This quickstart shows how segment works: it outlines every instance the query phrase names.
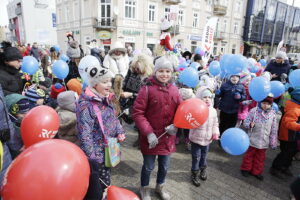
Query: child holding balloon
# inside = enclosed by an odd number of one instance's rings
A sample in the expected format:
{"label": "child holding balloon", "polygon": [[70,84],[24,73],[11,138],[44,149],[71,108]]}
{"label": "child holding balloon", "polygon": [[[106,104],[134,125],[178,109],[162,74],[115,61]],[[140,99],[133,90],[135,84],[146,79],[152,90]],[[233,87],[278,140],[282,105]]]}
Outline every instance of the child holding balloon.
{"label": "child holding balloon", "polygon": [[147,80],[147,85],[141,88],[134,104],[133,113],[133,118],[140,132],[140,145],[143,156],[143,165],[141,175],[141,186],[140,191],[142,200],[147,199],[147,200],[151,199],[149,186],[151,173],[155,166],[156,157],[158,157],[158,170],[156,184],[156,192],[160,195],[162,199],[167,200],[171,198],[164,188],[165,179],[170,160],[170,154],[176,151],[175,140],[177,129],[172,123],[175,115],[176,110],[181,101],[178,88],[171,83],[173,69],[174,67],[171,61],[165,55],[155,60],[154,75]]}
{"label": "child holding balloon", "polygon": [[191,142],[192,166],[191,170],[192,174],[192,182],[195,186],[200,187],[200,180],[207,180],[207,175],[206,170],[207,164],[206,159],[210,143],[214,140],[218,140],[219,136],[218,119],[216,109],[213,108],[213,96],[214,96],[212,91],[209,87],[203,86],[198,89],[196,93],[196,97],[199,98],[205,102],[209,109],[209,113],[207,121],[203,125],[196,129],[191,129],[190,132],[189,138]]}
{"label": "child holding balloon", "polygon": [[119,142],[123,141],[125,138],[125,132],[115,114],[114,109],[110,101],[111,97],[110,93],[112,85],[111,81],[113,74],[108,69],[101,66],[99,61],[97,65],[88,66],[85,70],[87,74],[89,85],[81,95],[78,101],[76,109],[78,136],[81,143],[81,148],[85,153],[90,161],[91,171],[89,189],[86,197],[89,199],[102,199],[102,194],[107,186],[110,185],[110,168],[105,163],[105,148],[107,145],[107,141],[111,138],[117,138]]}
{"label": "child holding balloon", "polygon": [[241,172],[243,176],[248,177],[250,174],[254,176],[258,179],[262,181],[264,178],[262,174],[264,169],[264,164],[266,151],[269,146],[273,149],[277,147],[277,133],[278,125],[276,116],[276,112],[272,109],[273,99],[271,96],[268,96],[258,104],[258,107],[251,109],[247,117],[244,122],[244,128],[248,129],[248,133],[250,141],[250,146],[244,156],[241,167]]}

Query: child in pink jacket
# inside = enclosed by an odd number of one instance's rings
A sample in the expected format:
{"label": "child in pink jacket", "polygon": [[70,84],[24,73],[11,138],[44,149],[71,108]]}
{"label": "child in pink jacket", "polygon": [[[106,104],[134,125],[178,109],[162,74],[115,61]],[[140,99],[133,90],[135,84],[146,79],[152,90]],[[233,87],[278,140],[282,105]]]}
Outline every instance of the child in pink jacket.
{"label": "child in pink jacket", "polygon": [[[190,131],[189,138],[191,142],[192,166],[191,170],[192,174],[192,182],[195,186],[200,187],[200,179],[205,180],[207,179],[206,169],[207,165],[206,159],[210,143],[214,140],[218,140],[220,135],[219,130],[219,125],[218,121],[217,112],[213,107],[213,93],[211,89],[207,87],[200,87],[196,93],[196,98],[199,98],[204,101],[207,105],[209,109],[209,115],[207,121],[203,125],[196,129],[191,129]],[[199,177],[200,174],[200,178]]]}

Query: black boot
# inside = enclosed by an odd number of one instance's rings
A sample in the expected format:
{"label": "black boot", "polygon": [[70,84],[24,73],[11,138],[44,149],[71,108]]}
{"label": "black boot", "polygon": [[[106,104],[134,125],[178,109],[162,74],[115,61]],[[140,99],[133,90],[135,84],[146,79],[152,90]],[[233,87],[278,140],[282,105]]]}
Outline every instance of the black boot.
{"label": "black boot", "polygon": [[245,170],[241,170],[241,174],[245,177],[248,177],[249,175],[249,171]]}
{"label": "black boot", "polygon": [[192,171],[191,179],[192,177],[192,183],[197,187],[201,186],[200,185],[199,172],[199,170],[195,170],[194,172],[192,169],[191,173]]}
{"label": "black boot", "polygon": [[207,178],[206,168],[202,168],[200,172],[200,179],[204,181],[208,179]]}

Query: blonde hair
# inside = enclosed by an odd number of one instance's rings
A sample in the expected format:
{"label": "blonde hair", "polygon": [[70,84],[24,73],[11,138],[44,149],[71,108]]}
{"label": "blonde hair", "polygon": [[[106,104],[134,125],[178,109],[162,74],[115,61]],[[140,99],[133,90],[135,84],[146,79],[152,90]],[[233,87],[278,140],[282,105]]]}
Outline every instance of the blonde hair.
{"label": "blonde hair", "polygon": [[[135,71],[139,71],[142,76],[145,77],[150,77],[148,76],[152,75],[154,66],[152,57],[149,56],[145,54],[139,54],[135,56],[134,57],[130,66],[132,71],[137,72]],[[137,69],[139,70],[136,70]]]}

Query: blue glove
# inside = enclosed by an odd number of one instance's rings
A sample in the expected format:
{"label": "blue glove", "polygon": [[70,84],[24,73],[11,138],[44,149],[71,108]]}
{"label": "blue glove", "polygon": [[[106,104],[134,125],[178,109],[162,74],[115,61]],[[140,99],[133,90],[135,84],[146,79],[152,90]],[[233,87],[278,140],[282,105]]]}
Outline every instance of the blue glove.
{"label": "blue glove", "polygon": [[219,89],[218,88],[215,92],[216,95],[220,95],[221,94],[221,90]]}
{"label": "blue glove", "polygon": [[173,52],[176,54],[178,52],[177,49],[173,48]]}

